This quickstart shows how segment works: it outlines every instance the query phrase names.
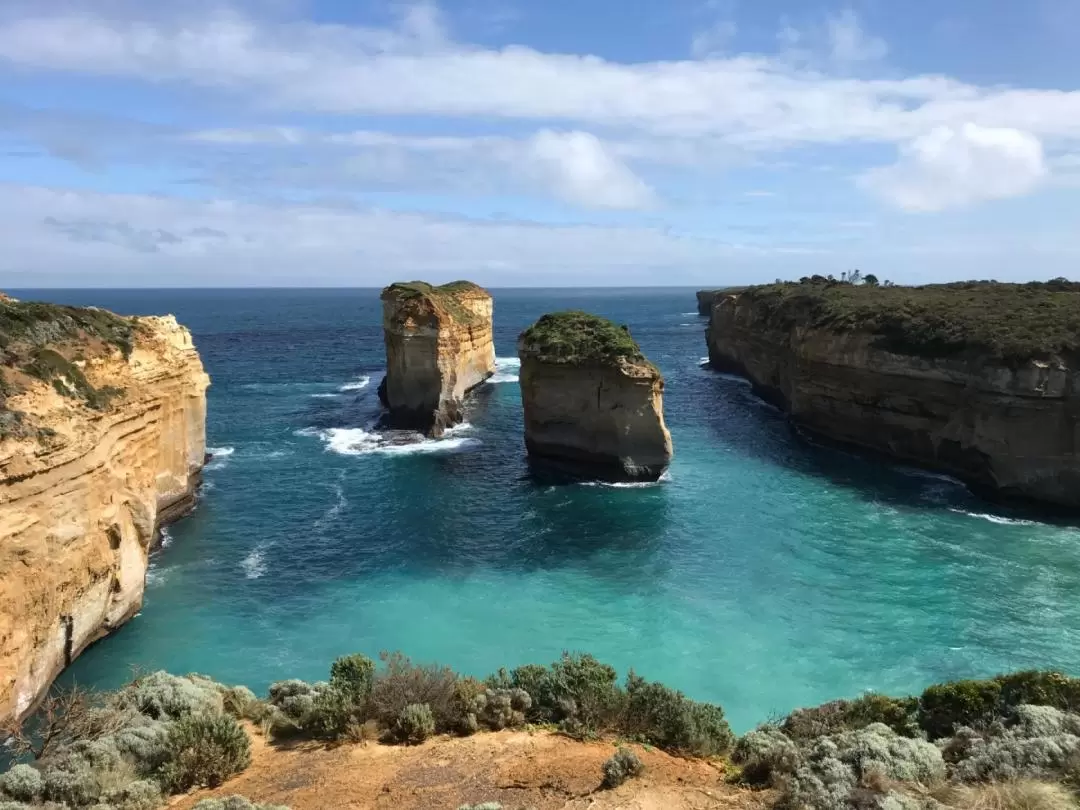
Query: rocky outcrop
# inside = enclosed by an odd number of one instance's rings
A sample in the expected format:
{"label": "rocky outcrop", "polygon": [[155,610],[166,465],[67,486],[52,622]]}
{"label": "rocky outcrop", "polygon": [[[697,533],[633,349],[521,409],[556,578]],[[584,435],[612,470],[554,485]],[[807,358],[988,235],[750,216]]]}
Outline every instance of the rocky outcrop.
{"label": "rocky outcrop", "polygon": [[704,316],[709,316],[716,300],[725,294],[729,294],[744,288],[738,287],[726,287],[717,289],[705,290],[701,290],[696,293],[698,314]]}
{"label": "rocky outcrop", "polygon": [[531,460],[577,474],[612,481],[649,481],[658,479],[673,458],[672,442],[663,418],[663,378],[658,369],[646,359],[626,328],[581,311],[547,314],[519,336],[518,352],[521,359],[520,382],[524,412],[526,446]]}
{"label": "rocky outcrop", "polygon": [[[715,369],[747,376],[761,396],[787,411],[795,423],[816,435],[956,476],[984,494],[1035,500],[1068,507],[1080,507],[1080,381],[1075,354],[1070,351],[1010,351],[999,334],[1030,317],[1023,296],[1004,293],[1001,302],[988,302],[984,312],[964,310],[983,290],[956,285],[919,291],[887,290],[797,292],[800,285],[784,285],[785,290],[747,291],[722,297],[713,309],[707,335],[710,363]],[[1049,303],[1076,312],[1077,303],[1055,298]],[[1032,313],[1038,311],[1040,300],[1031,298]],[[1002,325],[981,323],[999,317]]]}
{"label": "rocky outcrop", "polygon": [[188,331],[170,317],[126,319],[98,310],[9,302],[0,302],[0,330],[3,334],[2,435],[0,439],[0,719],[25,714],[57,675],[89,645],[126,622],[141,607],[149,554],[162,524],[190,510],[205,457],[205,390],[209,382]]}
{"label": "rocky outcrop", "polygon": [[448,427],[462,421],[462,404],[466,394],[495,373],[495,358],[492,327],[493,304],[491,294],[474,284],[462,281],[436,287],[422,282],[396,283],[382,290],[383,324],[387,358],[387,373],[379,388],[379,395],[388,412],[385,421],[388,427],[413,430],[436,437]]}

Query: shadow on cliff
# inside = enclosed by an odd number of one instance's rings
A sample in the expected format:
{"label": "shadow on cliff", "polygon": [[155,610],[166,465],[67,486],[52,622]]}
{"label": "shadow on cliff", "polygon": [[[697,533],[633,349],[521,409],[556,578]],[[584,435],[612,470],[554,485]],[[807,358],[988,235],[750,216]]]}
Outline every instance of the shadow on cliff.
{"label": "shadow on cliff", "polygon": [[957,479],[904,464],[881,454],[831,443],[809,435],[794,426],[783,412],[755,394],[749,382],[738,377],[704,368],[708,394],[715,407],[702,411],[708,428],[724,444],[743,454],[781,467],[828,480],[831,484],[851,490],[865,499],[902,509],[919,510],[954,510],[983,513],[1010,520],[1029,520],[1070,527],[1080,525],[1080,515],[1045,505],[1005,501],[982,497]]}

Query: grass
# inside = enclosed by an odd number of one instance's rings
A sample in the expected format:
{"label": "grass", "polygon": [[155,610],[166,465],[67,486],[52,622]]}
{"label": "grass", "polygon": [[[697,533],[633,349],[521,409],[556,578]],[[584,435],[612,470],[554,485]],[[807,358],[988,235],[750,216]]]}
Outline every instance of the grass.
{"label": "grass", "polygon": [[464,323],[474,323],[477,319],[475,313],[460,304],[458,297],[464,293],[480,293],[487,294],[483,288],[470,281],[459,280],[436,286],[422,281],[396,282],[383,289],[381,297],[385,300],[392,297],[404,302],[420,303],[425,300],[431,302],[436,309],[447,312],[454,320]]}
{"label": "grass", "polygon": [[564,311],[546,314],[521,334],[519,342],[523,352],[543,362],[556,363],[592,363],[611,364],[623,359],[632,362],[646,362],[645,358],[626,326],[620,326],[609,320],[583,311]]}
{"label": "grass", "polygon": [[990,281],[974,281],[913,287],[856,285],[815,281],[749,287],[743,294],[766,316],[767,324],[775,328],[814,327],[838,333],[860,332],[878,336],[881,349],[927,357],[944,357],[969,353],[988,355],[1002,362],[1017,363],[1059,355],[1071,360],[1080,356],[1080,284],[1061,279],[1043,283],[1009,284]]}
{"label": "grass", "polygon": [[91,408],[102,409],[121,392],[116,389],[95,389],[87,380],[72,358],[81,358],[90,344],[99,344],[119,351],[126,358],[130,356],[138,326],[136,320],[125,318],[97,308],[80,308],[40,302],[22,302],[11,300],[0,301],[0,410],[12,413],[6,406],[7,397],[20,392],[12,378],[16,372],[50,383],[60,394],[83,402]]}

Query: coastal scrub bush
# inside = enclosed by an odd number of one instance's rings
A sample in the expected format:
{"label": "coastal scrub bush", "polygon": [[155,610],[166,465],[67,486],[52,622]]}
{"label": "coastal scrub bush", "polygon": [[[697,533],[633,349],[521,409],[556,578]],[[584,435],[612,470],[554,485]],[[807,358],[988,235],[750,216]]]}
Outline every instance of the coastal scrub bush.
{"label": "coastal scrub bush", "polygon": [[972,786],[953,786],[935,795],[947,806],[956,810],[1075,810],[1077,805],[1072,795],[1061,785],[1035,780],[1021,780]]}
{"label": "coastal scrub bush", "polygon": [[587,736],[616,726],[621,713],[623,695],[617,684],[617,673],[612,667],[587,654],[572,654],[564,652],[560,659],[547,668],[541,676],[534,668],[523,674],[529,679],[536,679],[536,694],[521,685],[542,708],[545,718],[558,723],[562,730],[574,736]]}
{"label": "coastal scrub bush", "polygon": [[393,734],[398,741],[413,744],[419,744],[435,733],[436,725],[431,709],[427,704],[411,704],[404,707],[401,711],[393,726]]}
{"label": "coastal scrub bush", "polygon": [[883,723],[903,736],[915,737],[920,734],[917,715],[920,702],[915,698],[894,698],[870,692],[854,700],[836,700],[814,707],[797,709],[785,718],[781,727],[790,738],[800,740],[810,740],[823,735],[862,728],[875,723]]}
{"label": "coastal scrub bush", "polygon": [[971,726],[992,721],[997,713],[1001,696],[1001,684],[995,680],[961,680],[929,686],[921,695],[919,710],[919,725],[932,740],[949,736],[958,726]]}
{"label": "coastal scrub bush", "polygon": [[253,803],[243,796],[235,795],[222,798],[211,798],[202,800],[194,806],[193,810],[290,810],[286,806],[266,804],[257,804]]}
{"label": "coastal scrub bush", "polygon": [[336,659],[331,665],[330,678],[330,685],[349,697],[356,706],[364,706],[371,694],[375,670],[375,665],[372,660],[360,654],[353,654]]}
{"label": "coastal scrub bush", "polygon": [[400,652],[384,653],[379,654],[385,668],[377,673],[371,691],[369,715],[388,727],[396,723],[407,706],[421,704],[426,705],[438,730],[444,732],[457,731],[462,719],[456,698],[458,677],[451,669],[437,665],[417,665]]}
{"label": "coastal scrub bush", "polygon": [[605,318],[577,310],[545,314],[519,336],[520,352],[537,357],[541,362],[558,363],[578,363],[587,362],[610,363],[623,359],[633,362],[644,361],[644,356],[626,326],[617,324]]}
{"label": "coastal scrub bush", "polygon": [[21,802],[13,801],[7,801],[0,798],[0,810],[32,810],[31,805],[28,805]]}
{"label": "coastal scrub bush", "polygon": [[194,713],[223,711],[222,686],[202,676],[192,675],[185,677],[176,676],[163,671],[158,671],[137,679],[116,693],[114,704],[117,709],[132,709],[153,719],[164,720],[176,720]]}
{"label": "coastal scrub bush", "polygon": [[602,767],[603,779],[602,786],[609,789],[619,786],[629,779],[639,776],[644,772],[645,767],[638,756],[631,750],[620,746],[614,755],[603,763]]}
{"label": "coastal scrub bush", "polygon": [[226,688],[221,692],[223,710],[237,719],[255,719],[259,712],[261,702],[251,690],[244,686],[234,686]]}
{"label": "coastal scrub bush", "polygon": [[42,795],[44,788],[44,779],[38,769],[26,764],[16,764],[0,777],[0,792],[13,799],[23,802],[34,802]]}
{"label": "coastal scrub bush", "polygon": [[161,783],[174,792],[197,786],[215,787],[232,775],[245,769],[251,762],[250,741],[246,733],[233,717],[222,713],[201,713],[184,717],[170,725],[166,739],[166,760],[159,772]]}
{"label": "coastal scrub bush", "polygon": [[740,767],[739,781],[749,785],[762,787],[771,786],[779,775],[794,773],[800,763],[801,755],[797,745],[776,726],[765,725],[746,734],[738,740],[732,752],[731,760]]}
{"label": "coastal scrub bush", "polygon": [[1072,678],[1055,671],[1022,671],[999,676],[994,680],[1001,685],[1001,702],[1006,707],[1013,707],[1025,704],[1030,705],[1051,706],[1063,711],[1080,711],[1080,678]]}
{"label": "coastal scrub bush", "polygon": [[630,672],[627,678],[625,709],[620,727],[622,731],[665,750],[697,756],[711,756],[724,753],[730,749],[734,738],[720,706],[691,701],[680,692],[658,683],[648,681]]}
{"label": "coastal scrub bush", "polygon": [[103,792],[102,797],[102,803],[119,810],[154,810],[162,804],[161,786],[154,780],[137,780],[123,785],[117,788]]}
{"label": "coastal scrub bush", "polygon": [[952,766],[952,778],[961,782],[1003,781],[1024,778],[1058,778],[1066,774],[1080,750],[1080,737],[1067,734],[1027,738],[1010,733],[986,739],[974,738],[964,757]]}

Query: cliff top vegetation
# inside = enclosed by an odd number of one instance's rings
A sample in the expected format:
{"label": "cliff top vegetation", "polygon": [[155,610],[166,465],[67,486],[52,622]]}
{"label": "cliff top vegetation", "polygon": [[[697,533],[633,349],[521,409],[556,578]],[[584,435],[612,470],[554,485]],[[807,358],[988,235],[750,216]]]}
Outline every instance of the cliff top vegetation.
{"label": "cliff top vegetation", "polygon": [[[586,654],[565,654],[551,665],[525,665],[477,680],[436,664],[416,664],[400,653],[383,653],[380,665],[360,653],[339,658],[331,665],[327,682],[287,680],[272,684],[264,700],[243,687],[227,687],[195,674],[180,678],[163,672],[142,676],[113,694],[55,691],[27,726],[9,726],[8,751],[20,761],[0,776],[0,809],[61,808],[84,810],[154,810],[169,803],[169,795],[222,784],[251,764],[251,731],[257,727],[269,742],[289,744],[299,739],[415,745],[434,735],[470,736],[478,732],[526,728],[556,730],[573,739],[613,738],[689,757],[730,759],[720,765],[732,783],[773,789],[776,808],[828,810],[903,808],[1071,808],[1080,783],[1080,679],[1049,671],[1024,671],[982,680],[953,681],[928,687],[920,696],[895,698],[873,693],[795,711],[734,739],[719,706],[694,701],[675,690],[629,673],[622,685],[611,667]],[[638,757],[618,754],[595,775],[608,788],[641,772]],[[985,804],[989,789],[1056,796],[1058,804]],[[198,805],[201,810],[247,810],[248,804]],[[306,749],[312,757],[322,746]]]}
{"label": "cliff top vegetation", "polygon": [[7,399],[23,390],[29,378],[35,378],[51,384],[61,395],[77,400],[95,409],[103,409],[118,392],[114,389],[97,389],[88,382],[79,365],[82,360],[103,352],[119,351],[126,359],[132,351],[138,326],[136,319],[122,317],[98,308],[83,308],[40,302],[23,302],[0,296],[0,438],[28,435],[23,414],[8,408]]}
{"label": "cliff top vegetation", "polygon": [[519,336],[519,350],[543,362],[568,364],[581,363],[613,364],[621,360],[633,362],[648,362],[626,326],[617,324],[607,319],[586,312],[573,310],[545,314]]}
{"label": "cliff top vegetation", "polygon": [[384,300],[392,298],[402,302],[413,302],[417,304],[427,300],[437,310],[445,311],[456,320],[467,323],[475,321],[477,317],[473,311],[460,305],[459,297],[466,293],[490,295],[485,289],[474,283],[466,280],[459,280],[440,285],[433,285],[425,281],[396,282],[384,288],[381,295]]}
{"label": "cliff top vegetation", "polygon": [[1057,355],[1076,356],[1080,353],[1080,284],[1062,279],[1021,284],[975,281],[909,287],[843,283],[817,277],[797,283],[781,283],[748,288],[742,293],[767,313],[771,324],[786,329],[796,324],[827,329],[836,332],[862,332],[880,336],[882,349],[932,357],[972,352],[985,353],[1006,362],[1020,362]]}

